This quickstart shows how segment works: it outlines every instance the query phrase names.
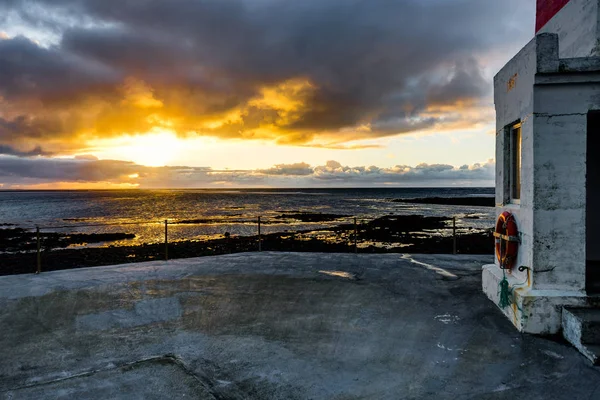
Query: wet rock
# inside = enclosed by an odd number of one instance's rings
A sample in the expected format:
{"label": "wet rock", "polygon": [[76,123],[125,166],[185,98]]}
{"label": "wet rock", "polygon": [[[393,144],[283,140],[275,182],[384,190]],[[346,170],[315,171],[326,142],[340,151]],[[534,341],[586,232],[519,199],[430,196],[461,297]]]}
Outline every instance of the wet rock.
{"label": "wet rock", "polygon": [[292,213],[288,214],[284,214],[274,217],[276,219],[292,219],[297,220],[301,222],[329,222],[338,220],[344,218],[349,218],[349,215],[334,214],[314,213]]}
{"label": "wet rock", "polygon": [[[59,248],[64,248],[74,244],[81,244],[106,242],[130,239],[136,238],[134,234],[126,233],[77,234],[67,234],[48,232],[40,232],[40,239],[43,248],[49,250]],[[31,251],[37,249],[37,233],[32,231],[19,228],[10,228],[8,229],[0,229],[0,252],[7,252]]]}

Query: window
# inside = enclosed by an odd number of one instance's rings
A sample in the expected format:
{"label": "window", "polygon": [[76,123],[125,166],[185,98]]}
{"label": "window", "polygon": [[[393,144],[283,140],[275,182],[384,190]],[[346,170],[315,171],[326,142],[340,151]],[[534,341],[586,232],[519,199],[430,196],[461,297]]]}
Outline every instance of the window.
{"label": "window", "polygon": [[508,152],[509,150],[508,159],[508,186],[509,202],[515,203],[519,203],[521,198],[521,160],[522,156],[521,145],[521,124],[519,123],[509,127],[508,132]]}

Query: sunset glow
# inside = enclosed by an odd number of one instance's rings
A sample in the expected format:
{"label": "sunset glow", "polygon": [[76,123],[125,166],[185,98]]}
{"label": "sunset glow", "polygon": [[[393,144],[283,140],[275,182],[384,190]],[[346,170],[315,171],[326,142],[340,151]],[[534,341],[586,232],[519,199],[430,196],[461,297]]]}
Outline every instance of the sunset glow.
{"label": "sunset glow", "polygon": [[129,160],[142,165],[154,167],[164,166],[176,162],[180,154],[186,146],[186,140],[178,137],[172,132],[156,128],[153,132],[143,135],[125,136],[113,139],[94,140],[89,143],[93,154],[103,159],[122,159]]}
{"label": "sunset glow", "polygon": [[[494,155],[494,119],[492,95],[492,77],[505,60],[531,36],[532,27],[516,25],[513,17],[532,18],[534,6],[511,0],[513,13],[498,19],[504,6],[449,2],[437,4],[433,14],[429,2],[346,4],[312,2],[284,6],[262,7],[252,0],[244,0],[229,7],[223,2],[212,6],[185,0],[176,7],[166,7],[164,2],[113,4],[84,0],[80,3],[34,0],[35,7],[21,7],[19,2],[0,6],[0,86],[0,184],[4,188],[31,187],[78,187],[101,185],[167,186],[179,182],[167,168],[159,174],[139,173],[137,169],[171,167],[205,168],[214,171],[237,171],[217,180],[199,179],[197,185],[219,186],[274,185],[282,184],[313,185],[306,175],[290,175],[290,182],[262,181],[256,177],[278,165],[308,165],[313,172],[333,160],[351,170],[416,168],[420,164],[450,166],[456,170],[471,171],[471,166],[487,164]],[[30,172],[37,156],[63,166],[62,158],[75,160],[67,165],[84,171],[70,178]],[[109,182],[87,172],[97,160],[121,171],[111,170]],[[385,185],[427,185],[431,182],[403,181],[398,177]],[[472,183],[493,182],[493,176],[472,176]],[[488,32],[504,31],[505,35],[472,36],[472,32]],[[364,185],[382,185],[378,179],[355,182]],[[422,14],[428,17],[427,30],[418,25]],[[335,18],[341,6],[346,14],[342,21]],[[219,36],[206,27],[219,26]],[[450,179],[438,184],[455,185]],[[330,181],[335,185],[352,182]]]}

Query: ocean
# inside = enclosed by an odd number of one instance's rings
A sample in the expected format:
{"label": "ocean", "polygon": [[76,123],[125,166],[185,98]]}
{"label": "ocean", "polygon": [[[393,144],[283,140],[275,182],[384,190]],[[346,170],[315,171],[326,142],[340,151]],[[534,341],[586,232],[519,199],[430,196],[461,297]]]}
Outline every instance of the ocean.
{"label": "ocean", "polygon": [[[354,216],[360,221],[373,219],[386,215],[412,215],[456,217],[460,229],[488,229],[494,226],[494,209],[489,207],[417,204],[393,202],[394,199],[406,199],[428,197],[489,197],[494,195],[494,188],[384,188],[380,189],[245,189],[223,190],[131,190],[57,191],[0,191],[0,225],[6,227],[32,229],[39,225],[43,231],[65,233],[109,233],[122,232],[135,234],[136,238],[108,244],[123,245],[161,242],[164,238],[164,221],[169,220],[169,240],[174,241],[186,239],[200,240],[221,237],[227,232],[231,235],[249,236],[257,234],[257,217],[262,217],[261,233],[269,233],[316,229],[351,221]],[[319,213],[343,216],[332,221],[304,222],[285,216],[296,213]]]}

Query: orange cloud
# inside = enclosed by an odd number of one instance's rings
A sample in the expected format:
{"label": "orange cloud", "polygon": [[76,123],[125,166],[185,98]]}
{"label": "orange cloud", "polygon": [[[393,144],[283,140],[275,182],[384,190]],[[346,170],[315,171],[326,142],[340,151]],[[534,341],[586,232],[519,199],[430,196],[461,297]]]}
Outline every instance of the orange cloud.
{"label": "orange cloud", "polygon": [[487,105],[471,100],[466,99],[464,100],[458,100],[451,104],[447,104],[439,105],[433,104],[427,107],[421,114],[423,118],[431,118],[437,121],[431,130],[438,131],[467,130],[481,128],[494,122],[495,112],[493,105]]}
{"label": "orange cloud", "polygon": [[[328,37],[316,33],[315,29],[329,30],[327,18],[311,29],[302,24],[291,30],[300,36],[274,40],[282,34],[274,24],[263,24],[264,31],[255,29],[255,20],[246,20],[245,13],[222,12],[220,2],[190,21],[188,14],[175,7],[164,9],[153,0],[142,10],[134,3],[125,5],[118,15],[90,15],[89,20],[109,18],[112,23],[95,26],[77,25],[54,34],[61,39],[54,45],[43,47],[22,36],[0,39],[0,62],[4,67],[0,79],[0,144],[13,149],[12,154],[27,153],[39,145],[44,152],[68,154],[80,152],[96,140],[153,133],[157,129],[170,131],[182,137],[193,135],[218,137],[224,139],[265,140],[280,144],[335,148],[357,148],[351,142],[457,125],[458,119],[464,127],[475,113],[462,117],[456,115],[469,110],[458,103],[477,103],[489,96],[490,82],[486,81],[476,60],[464,60],[464,45],[442,46],[437,30],[418,41],[400,39],[415,32],[406,25],[394,23],[385,28],[399,36],[392,40],[377,36],[382,32],[381,24],[363,25],[365,15],[373,13],[373,22],[392,12],[402,15],[424,15],[419,4],[398,3],[393,5],[378,3],[382,8],[356,4],[348,8],[348,19],[330,21],[343,24],[340,32],[355,32],[356,38]],[[159,19],[168,24],[178,21],[175,25],[155,31],[138,17],[149,13],[152,8],[158,15],[173,14],[171,18]],[[236,25],[243,33],[216,35],[205,30],[199,18],[223,24],[223,28]],[[459,6],[450,3],[446,6],[462,23],[453,20],[452,29],[462,29],[479,20],[465,17]],[[179,7],[196,7],[195,2],[184,0]],[[298,23],[300,15],[294,12],[287,16]],[[331,11],[336,8],[326,2],[319,6]],[[91,13],[100,12],[100,7],[83,8]],[[270,16],[264,15],[265,21],[274,21]]]}

